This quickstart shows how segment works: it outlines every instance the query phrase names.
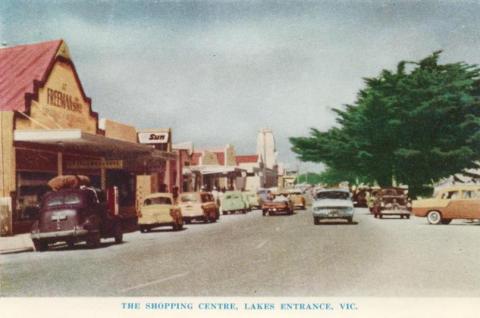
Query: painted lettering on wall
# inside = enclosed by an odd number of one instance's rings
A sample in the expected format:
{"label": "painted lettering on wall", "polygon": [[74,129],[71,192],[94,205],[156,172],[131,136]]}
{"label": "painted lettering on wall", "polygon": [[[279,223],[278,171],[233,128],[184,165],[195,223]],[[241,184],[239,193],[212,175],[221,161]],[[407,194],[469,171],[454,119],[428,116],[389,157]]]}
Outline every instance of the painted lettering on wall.
{"label": "painted lettering on wall", "polygon": [[71,111],[81,113],[82,111],[82,106],[78,100],[78,98],[74,97],[63,92],[48,88],[47,89],[47,103],[50,105],[62,108]]}

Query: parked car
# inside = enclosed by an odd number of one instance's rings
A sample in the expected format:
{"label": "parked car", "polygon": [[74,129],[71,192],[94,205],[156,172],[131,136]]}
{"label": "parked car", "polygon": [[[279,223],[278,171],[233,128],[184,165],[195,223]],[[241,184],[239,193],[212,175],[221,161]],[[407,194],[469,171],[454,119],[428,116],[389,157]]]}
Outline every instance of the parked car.
{"label": "parked car", "polygon": [[386,215],[391,216],[396,215],[401,217],[399,218],[405,218],[409,219],[410,217],[412,206],[405,189],[399,188],[397,187],[381,188],[377,193],[374,200],[372,210],[375,218],[382,218]]}
{"label": "parked car", "polygon": [[186,192],[179,195],[178,202],[184,221],[188,224],[195,220],[198,221],[202,221],[206,223],[212,222],[216,222],[219,218],[219,209],[212,194],[208,192]]}
{"label": "parked car", "polygon": [[367,207],[368,205],[367,199],[368,193],[368,189],[364,188],[357,188],[353,193],[353,199],[354,207]]}
{"label": "parked car", "polygon": [[249,210],[255,209],[260,207],[259,200],[259,199],[256,193],[249,191],[244,191],[242,193],[244,201],[246,202]]}
{"label": "parked car", "polygon": [[116,243],[121,243],[123,239],[123,232],[120,218],[109,213],[104,202],[99,202],[98,195],[93,188],[75,189],[67,189],[46,193],[42,200],[39,215],[39,220],[33,224],[31,235],[32,240],[37,251],[43,251],[47,249],[49,244],[60,242],[65,242],[72,247],[75,243],[85,241],[90,248],[98,247],[102,238],[114,238]]}
{"label": "parked car", "polygon": [[306,209],[306,200],[304,194],[298,189],[293,189],[288,191],[288,195],[292,200],[295,208],[299,208],[303,210]]}
{"label": "parked car", "polygon": [[345,189],[327,189],[325,190],[321,190],[316,193],[314,199],[312,206],[314,224],[316,225],[320,224],[320,221],[324,219],[345,219],[349,223],[353,222],[354,208],[350,192]]}
{"label": "parked car", "polygon": [[480,219],[480,186],[460,185],[441,189],[433,199],[413,200],[412,207],[414,215],[418,217],[426,217],[428,222],[431,224],[448,224],[454,219]]}
{"label": "parked car", "polygon": [[174,200],[172,194],[168,193],[154,193],[149,195],[145,198],[141,208],[138,223],[140,232],[144,233],[149,231],[153,228],[163,226],[172,226],[173,230],[177,231],[183,229],[183,218],[179,207],[174,204]]}
{"label": "parked car", "polygon": [[227,191],[223,196],[221,202],[221,206],[222,212],[224,215],[233,213],[240,212],[244,214],[246,213],[248,209],[248,205],[247,204],[243,198],[242,192],[236,191]]}
{"label": "parked car", "polygon": [[291,215],[294,213],[294,204],[293,200],[289,197],[288,193],[276,193],[274,197],[263,202],[262,207],[262,212],[263,216],[268,214],[269,216],[276,215],[280,213]]}

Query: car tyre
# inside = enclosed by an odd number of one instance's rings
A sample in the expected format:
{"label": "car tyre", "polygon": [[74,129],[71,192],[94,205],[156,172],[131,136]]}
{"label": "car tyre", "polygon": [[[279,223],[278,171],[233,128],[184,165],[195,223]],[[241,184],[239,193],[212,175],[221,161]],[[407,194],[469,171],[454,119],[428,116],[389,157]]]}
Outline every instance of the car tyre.
{"label": "car tyre", "polygon": [[431,224],[436,225],[441,223],[442,219],[441,213],[438,211],[429,211],[427,215],[427,221]]}
{"label": "car tyre", "polygon": [[352,223],[353,221],[353,217],[349,217],[346,219],[348,223]]}
{"label": "car tyre", "polygon": [[42,252],[47,250],[48,248],[48,243],[44,241],[38,240],[33,240],[33,243],[36,251],[38,252]]}
{"label": "car tyre", "polygon": [[86,241],[88,249],[89,248],[97,248],[100,244],[100,233],[98,232],[93,232],[89,234]]}
{"label": "car tyre", "polygon": [[123,242],[123,231],[122,227],[120,223],[119,223],[115,225],[114,232],[114,239],[116,244],[119,244]]}
{"label": "car tyre", "polygon": [[66,241],[66,243],[69,248],[73,248],[75,245],[75,241],[72,239],[70,239]]}
{"label": "car tyre", "polygon": [[318,217],[314,217],[314,223],[315,225],[319,225],[320,223],[320,218]]}

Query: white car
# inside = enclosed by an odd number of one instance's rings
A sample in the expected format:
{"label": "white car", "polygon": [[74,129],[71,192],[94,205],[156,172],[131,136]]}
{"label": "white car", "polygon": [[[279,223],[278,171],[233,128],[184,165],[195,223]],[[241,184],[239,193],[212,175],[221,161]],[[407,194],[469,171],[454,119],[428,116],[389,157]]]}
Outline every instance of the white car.
{"label": "white car", "polygon": [[340,189],[328,189],[319,191],[315,195],[315,196],[312,208],[313,214],[314,224],[318,225],[322,219],[345,219],[350,224],[353,220],[354,208],[350,193],[348,190]]}

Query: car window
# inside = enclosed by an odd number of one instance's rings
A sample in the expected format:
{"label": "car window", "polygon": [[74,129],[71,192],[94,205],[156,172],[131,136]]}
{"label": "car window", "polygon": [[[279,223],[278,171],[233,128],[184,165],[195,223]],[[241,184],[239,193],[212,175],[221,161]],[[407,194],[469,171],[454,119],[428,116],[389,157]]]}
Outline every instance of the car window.
{"label": "car window", "polygon": [[202,194],[201,197],[201,201],[204,202],[209,202],[213,200],[210,199],[210,195],[206,194]]}
{"label": "car window", "polygon": [[316,194],[316,199],[341,199],[345,200],[350,198],[350,194],[348,192],[338,191],[330,191],[326,192],[320,192]]}
{"label": "car window", "polygon": [[46,205],[47,207],[51,207],[58,206],[63,204],[63,196],[59,195],[57,195],[52,197],[47,200]]}
{"label": "car window", "polygon": [[144,205],[171,205],[172,203],[171,199],[167,197],[156,197],[152,198],[146,199]]}
{"label": "car window", "polygon": [[448,192],[447,192],[442,195],[442,199],[457,199],[459,196],[459,191],[450,191]]}
{"label": "car window", "polygon": [[194,194],[182,194],[180,198],[180,201],[185,203],[190,202],[197,202],[197,196]]}
{"label": "car window", "polygon": [[81,202],[81,199],[79,195],[75,193],[69,193],[71,194],[66,194],[64,199],[64,203],[67,204],[77,204]]}
{"label": "car window", "polygon": [[462,193],[462,198],[465,199],[469,199],[478,198],[478,193],[477,191],[469,190],[464,190]]}

